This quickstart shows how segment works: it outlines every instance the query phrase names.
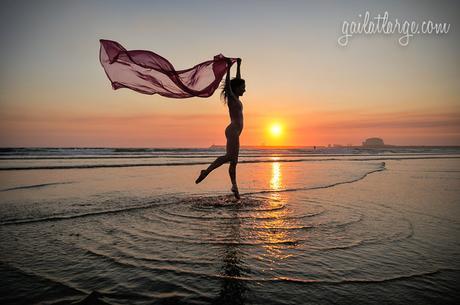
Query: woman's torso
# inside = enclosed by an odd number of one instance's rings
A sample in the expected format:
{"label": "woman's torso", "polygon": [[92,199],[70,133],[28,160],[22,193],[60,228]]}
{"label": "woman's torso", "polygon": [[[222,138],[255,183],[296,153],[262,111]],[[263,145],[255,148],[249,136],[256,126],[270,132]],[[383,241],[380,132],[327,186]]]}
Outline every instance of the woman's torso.
{"label": "woman's torso", "polygon": [[239,132],[240,134],[243,128],[243,106],[240,100],[239,99],[235,99],[230,97],[228,100],[229,113],[231,121],[230,125],[227,127],[234,128]]}

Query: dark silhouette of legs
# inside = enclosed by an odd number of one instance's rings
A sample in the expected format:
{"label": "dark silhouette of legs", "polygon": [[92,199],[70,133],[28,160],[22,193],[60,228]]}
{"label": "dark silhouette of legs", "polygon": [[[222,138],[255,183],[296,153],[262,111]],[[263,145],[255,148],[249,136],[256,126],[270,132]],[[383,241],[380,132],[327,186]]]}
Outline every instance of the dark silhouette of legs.
{"label": "dark silhouette of legs", "polygon": [[200,176],[196,179],[195,183],[199,183],[203,180],[215,169],[219,167],[225,163],[230,162],[229,170],[229,174],[232,185],[232,191],[237,199],[240,198],[237,185],[236,178],[236,167],[238,162],[239,146],[239,133],[231,128],[227,127],[225,134],[227,139],[226,154],[222,156],[220,156],[214,161],[210,164],[208,168],[200,172]]}
{"label": "dark silhouette of legs", "polygon": [[207,175],[215,169],[219,167],[223,164],[229,161],[229,157],[226,155],[224,155],[219,157],[214,161],[213,161],[207,169],[203,170],[201,170],[200,175],[196,180],[195,183],[197,184],[199,183],[207,177]]}
{"label": "dark silhouette of legs", "polygon": [[230,159],[228,155],[225,155],[218,157],[215,161],[210,164],[210,166],[205,170],[209,173],[208,174],[213,171],[213,170],[230,161]]}
{"label": "dark silhouette of legs", "polygon": [[[231,157],[226,154],[227,155],[220,156],[214,161],[211,163],[207,169],[201,171],[200,175],[196,181],[194,182],[198,183],[205,179],[207,175],[213,171],[213,170],[230,161],[231,161]],[[235,170],[233,170],[233,179],[229,168],[229,173],[231,178],[232,184],[236,184],[235,174]],[[234,166],[235,168],[236,166],[236,162]]]}

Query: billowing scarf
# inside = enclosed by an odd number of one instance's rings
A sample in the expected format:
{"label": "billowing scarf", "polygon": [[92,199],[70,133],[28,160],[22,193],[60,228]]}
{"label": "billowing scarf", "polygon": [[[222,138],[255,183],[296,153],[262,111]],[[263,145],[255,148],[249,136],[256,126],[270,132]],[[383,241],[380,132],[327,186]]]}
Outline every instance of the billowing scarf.
{"label": "billowing scarf", "polygon": [[[176,71],[172,64],[167,60],[161,56],[150,51],[142,50],[134,50],[128,51],[118,43],[114,41],[100,39],[100,61],[112,85],[112,89],[128,88],[144,94],[157,94],[167,97],[174,98],[207,97],[211,96],[218,87],[220,82],[227,71],[227,63],[226,58],[221,54],[214,56],[214,59],[200,63],[189,69]],[[235,63],[237,58],[231,58],[231,64]]]}

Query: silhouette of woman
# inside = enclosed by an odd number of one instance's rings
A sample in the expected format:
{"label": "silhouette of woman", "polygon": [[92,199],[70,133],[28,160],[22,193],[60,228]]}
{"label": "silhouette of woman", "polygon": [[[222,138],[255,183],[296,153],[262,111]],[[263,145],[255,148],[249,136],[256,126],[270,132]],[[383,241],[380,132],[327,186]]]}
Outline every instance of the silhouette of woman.
{"label": "silhouette of woman", "polygon": [[231,122],[225,129],[225,135],[227,140],[226,147],[226,154],[217,158],[207,169],[201,171],[199,176],[194,183],[199,183],[204,179],[215,169],[227,162],[230,162],[229,171],[229,175],[231,180],[232,186],[231,190],[237,199],[240,199],[240,197],[236,180],[236,167],[238,162],[239,148],[239,137],[243,128],[243,107],[242,102],[238,99],[245,93],[245,81],[241,77],[240,69],[241,63],[241,59],[237,58],[237,71],[236,78],[230,79],[230,74],[231,60],[227,58],[227,70],[226,77],[221,96],[228,105]]}

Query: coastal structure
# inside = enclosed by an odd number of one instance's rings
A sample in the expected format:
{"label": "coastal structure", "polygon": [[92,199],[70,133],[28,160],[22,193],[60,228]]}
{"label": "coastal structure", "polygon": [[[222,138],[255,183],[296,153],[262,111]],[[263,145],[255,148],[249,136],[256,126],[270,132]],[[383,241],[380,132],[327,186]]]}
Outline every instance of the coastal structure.
{"label": "coastal structure", "polygon": [[375,137],[373,138],[369,138],[365,140],[362,144],[362,146],[367,147],[381,147],[385,146],[384,141],[380,138]]}

